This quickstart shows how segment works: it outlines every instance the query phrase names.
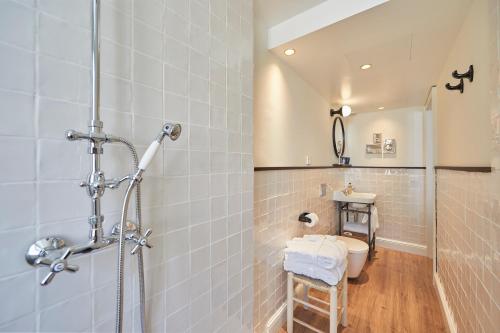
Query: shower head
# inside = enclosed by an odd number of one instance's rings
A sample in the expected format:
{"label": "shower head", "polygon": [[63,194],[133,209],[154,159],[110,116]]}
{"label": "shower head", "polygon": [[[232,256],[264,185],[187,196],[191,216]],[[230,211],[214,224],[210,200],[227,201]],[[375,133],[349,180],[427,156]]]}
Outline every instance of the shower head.
{"label": "shower head", "polygon": [[179,137],[181,133],[182,129],[180,124],[165,123],[162,129],[162,130],[157,139],[157,141],[161,143],[163,139],[167,136],[173,141],[177,140]]}
{"label": "shower head", "polygon": [[151,161],[155,155],[164,138],[168,136],[173,142],[178,139],[181,133],[182,128],[180,124],[165,123],[162,130],[155,140],[152,142],[144,154],[139,164],[139,169],[145,171]]}

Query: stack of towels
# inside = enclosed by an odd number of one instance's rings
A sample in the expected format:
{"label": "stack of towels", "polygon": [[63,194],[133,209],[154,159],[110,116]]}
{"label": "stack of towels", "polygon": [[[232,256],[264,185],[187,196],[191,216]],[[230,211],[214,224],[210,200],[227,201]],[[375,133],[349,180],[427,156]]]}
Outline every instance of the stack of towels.
{"label": "stack of towels", "polygon": [[287,247],[285,251],[284,269],[294,273],[304,275],[314,279],[319,279],[332,286],[337,284],[341,279],[346,269],[348,250],[344,242],[337,240],[337,236],[323,235],[306,235],[301,238],[295,238],[287,242]]}

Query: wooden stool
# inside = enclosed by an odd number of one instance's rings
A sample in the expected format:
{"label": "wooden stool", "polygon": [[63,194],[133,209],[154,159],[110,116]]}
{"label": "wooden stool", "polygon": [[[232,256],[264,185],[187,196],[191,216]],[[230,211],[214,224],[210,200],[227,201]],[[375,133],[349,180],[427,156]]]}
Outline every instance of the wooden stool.
{"label": "wooden stool", "polygon": [[[312,309],[329,316],[330,326],[329,333],[337,333],[338,317],[342,317],[340,321],[343,327],[347,327],[347,278],[347,268],[342,278],[335,286],[331,286],[323,281],[314,279],[301,275],[295,274],[292,272],[288,272],[287,289],[287,333],[293,333],[293,326],[295,322],[315,332],[322,333],[326,333],[294,317],[294,301],[303,305],[305,309]],[[308,294],[308,288],[311,288],[328,293],[330,299],[329,303]],[[297,298],[294,294],[294,282],[303,284],[305,288],[305,295],[304,299]],[[329,311],[310,303],[309,298],[324,305],[329,305]],[[342,294],[341,306],[338,306],[337,298],[341,290]]]}

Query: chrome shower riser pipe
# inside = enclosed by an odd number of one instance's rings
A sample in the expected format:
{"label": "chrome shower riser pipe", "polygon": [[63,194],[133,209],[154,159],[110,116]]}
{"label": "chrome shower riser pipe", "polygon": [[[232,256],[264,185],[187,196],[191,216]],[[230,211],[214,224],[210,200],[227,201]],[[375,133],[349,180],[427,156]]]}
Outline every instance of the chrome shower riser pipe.
{"label": "chrome shower riser pipe", "polygon": [[91,119],[89,125],[92,132],[100,133],[104,123],[100,120],[100,111],[99,107],[100,99],[100,40],[99,36],[100,22],[100,0],[92,0],[92,61],[91,59],[92,67],[91,71],[92,79],[91,104]]}

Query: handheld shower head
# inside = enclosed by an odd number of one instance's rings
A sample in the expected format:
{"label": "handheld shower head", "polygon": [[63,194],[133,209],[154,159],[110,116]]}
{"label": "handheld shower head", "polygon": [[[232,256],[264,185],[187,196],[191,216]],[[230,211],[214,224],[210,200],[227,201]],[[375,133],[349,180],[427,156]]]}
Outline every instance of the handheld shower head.
{"label": "handheld shower head", "polygon": [[179,124],[166,123],[163,128],[162,131],[162,135],[163,137],[167,136],[173,141],[177,140],[180,136],[182,129],[181,125]]}
{"label": "handheld shower head", "polygon": [[139,169],[146,170],[147,167],[156,153],[163,140],[167,136],[173,141],[177,140],[181,133],[182,129],[180,124],[165,123],[162,130],[157,137],[155,141],[153,141],[144,154],[139,164]]}

